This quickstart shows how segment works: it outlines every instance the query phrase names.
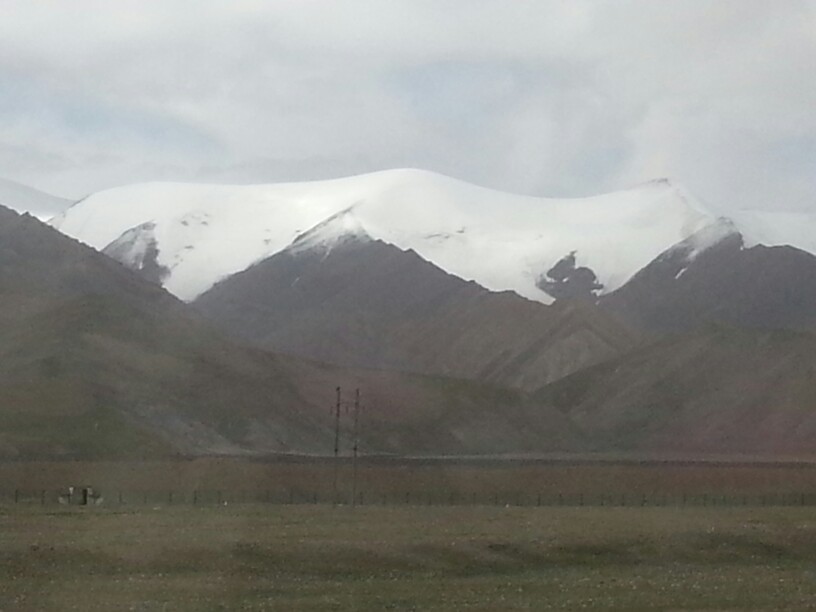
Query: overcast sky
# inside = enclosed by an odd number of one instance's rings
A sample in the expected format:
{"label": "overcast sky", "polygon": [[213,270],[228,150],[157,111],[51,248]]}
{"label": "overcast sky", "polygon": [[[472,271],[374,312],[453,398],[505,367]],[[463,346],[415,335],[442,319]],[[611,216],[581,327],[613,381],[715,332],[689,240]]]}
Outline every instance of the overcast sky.
{"label": "overcast sky", "polygon": [[666,175],[677,180],[715,209],[751,208],[816,209],[816,0],[653,0],[649,1],[443,0],[160,0],[0,0],[0,176],[74,199],[105,187],[151,179],[245,183],[328,178],[394,167],[425,168],[501,190],[547,196],[581,196],[617,189]]}

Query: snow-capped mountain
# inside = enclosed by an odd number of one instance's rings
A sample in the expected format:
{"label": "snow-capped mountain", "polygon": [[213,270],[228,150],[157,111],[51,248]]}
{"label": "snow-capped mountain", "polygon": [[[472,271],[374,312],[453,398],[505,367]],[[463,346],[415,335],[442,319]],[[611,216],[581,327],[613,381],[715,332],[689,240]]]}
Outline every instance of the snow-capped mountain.
{"label": "snow-capped mountain", "polygon": [[[445,272],[416,254],[361,235],[334,233],[342,238],[330,243],[310,241],[318,236],[309,233],[287,249],[220,282],[191,303],[204,317],[237,339],[270,350],[339,365],[447,376],[530,390],[633,348],[641,339],[613,317],[588,304],[564,302],[549,306],[524,299],[510,291],[495,293]],[[348,224],[345,214],[329,223]],[[314,234],[324,234],[328,228],[322,225]]]}
{"label": "snow-capped mountain", "polygon": [[[689,332],[711,323],[743,328],[816,330],[816,256],[804,250],[787,245],[771,246],[750,243],[727,221],[708,228],[669,249],[641,270],[621,288],[600,298],[597,302],[602,308],[634,328],[654,332]],[[709,248],[698,249],[702,241]]]}
{"label": "snow-capped mountain", "polygon": [[0,178],[0,204],[18,212],[27,212],[41,219],[48,219],[66,209],[72,204],[72,200],[51,195],[16,182]]}
{"label": "snow-capped mountain", "polygon": [[163,285],[180,298],[190,301],[219,281],[289,247],[329,245],[343,235],[368,236],[414,252],[450,273],[493,290],[512,290],[523,296],[548,304],[554,297],[545,292],[548,272],[565,257],[572,257],[577,267],[590,269],[595,276],[598,293],[607,293],[623,285],[631,276],[672,245],[716,222],[717,218],[679,187],[667,180],[658,180],[624,191],[579,199],[552,199],[506,194],[422,170],[392,170],[328,181],[250,186],[149,183],[111,189],[88,196],[51,221],[56,228],[101,250],[107,247],[123,262],[159,271]]}
{"label": "snow-capped mountain", "polygon": [[276,452],[320,454],[331,448],[333,433],[325,409],[339,384],[344,389],[363,388],[368,405],[389,407],[368,413],[359,444],[369,453],[468,454],[548,450],[573,439],[556,412],[528,405],[522,396],[475,382],[346,368],[341,369],[247,348],[216,332],[189,306],[100,253],[70,239],[28,215],[20,215],[0,205],[0,352],[3,364],[0,404],[4,421],[0,443],[1,459],[166,458],[170,455],[263,454]]}

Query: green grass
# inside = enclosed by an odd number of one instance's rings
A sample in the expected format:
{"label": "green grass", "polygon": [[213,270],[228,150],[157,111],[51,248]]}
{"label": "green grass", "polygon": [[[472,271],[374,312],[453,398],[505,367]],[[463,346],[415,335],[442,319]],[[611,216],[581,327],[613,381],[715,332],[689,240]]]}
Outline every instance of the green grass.
{"label": "green grass", "polygon": [[128,512],[106,509],[4,507],[0,512],[0,609],[65,610],[384,610],[529,610],[804,609],[816,604],[816,518],[809,509],[531,508],[428,508],[269,506],[252,505],[212,507],[148,507]]}

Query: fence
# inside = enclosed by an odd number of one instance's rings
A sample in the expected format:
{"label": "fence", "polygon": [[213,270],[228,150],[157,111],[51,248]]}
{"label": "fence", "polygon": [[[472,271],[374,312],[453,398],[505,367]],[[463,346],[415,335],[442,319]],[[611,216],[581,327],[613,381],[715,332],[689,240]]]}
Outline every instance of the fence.
{"label": "fence", "polygon": [[69,496],[66,491],[16,489],[12,490],[0,490],[0,504],[53,505],[102,505],[107,506],[172,505],[214,506],[236,504],[296,505],[305,504],[408,506],[467,506],[568,507],[715,507],[816,506],[816,493],[784,493],[744,495],[720,494],[655,495],[627,494],[614,495],[541,493],[496,494],[408,491],[399,494],[359,491],[355,500],[349,495],[296,490],[242,491],[214,490],[171,491],[109,491],[95,492],[89,497],[83,497],[79,492]]}

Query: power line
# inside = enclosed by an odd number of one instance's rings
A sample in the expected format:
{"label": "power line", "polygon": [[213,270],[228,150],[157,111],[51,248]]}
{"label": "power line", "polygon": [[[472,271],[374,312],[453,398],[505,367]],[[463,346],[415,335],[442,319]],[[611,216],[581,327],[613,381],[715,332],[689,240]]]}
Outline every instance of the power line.
{"label": "power line", "polygon": [[335,420],[334,453],[333,489],[333,501],[336,505],[338,501],[338,491],[339,449],[340,425],[341,395],[341,387],[337,386],[336,391]]}
{"label": "power line", "polygon": [[360,391],[358,387],[355,391],[354,413],[353,417],[354,421],[353,430],[353,451],[352,474],[352,507],[356,506],[357,498],[357,463],[359,443],[359,422],[360,400]]}

